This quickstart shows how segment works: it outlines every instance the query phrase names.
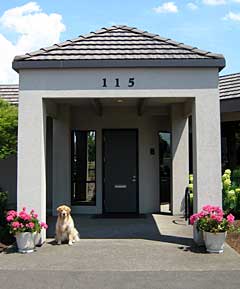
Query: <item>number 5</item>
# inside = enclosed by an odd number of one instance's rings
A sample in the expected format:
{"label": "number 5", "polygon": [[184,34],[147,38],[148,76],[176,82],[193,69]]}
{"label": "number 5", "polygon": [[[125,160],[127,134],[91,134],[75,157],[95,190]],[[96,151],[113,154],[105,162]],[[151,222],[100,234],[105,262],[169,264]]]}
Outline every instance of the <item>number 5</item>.
{"label": "number 5", "polygon": [[129,87],[133,87],[135,84],[135,79],[133,78],[129,78],[128,88]]}

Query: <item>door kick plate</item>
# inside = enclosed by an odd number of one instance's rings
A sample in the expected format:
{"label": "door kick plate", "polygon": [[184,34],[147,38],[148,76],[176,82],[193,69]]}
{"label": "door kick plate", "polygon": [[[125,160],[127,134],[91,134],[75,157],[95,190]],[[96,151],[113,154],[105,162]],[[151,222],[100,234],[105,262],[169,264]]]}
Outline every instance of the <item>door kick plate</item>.
{"label": "door kick plate", "polygon": [[123,189],[127,188],[127,185],[114,185],[114,188],[119,189]]}

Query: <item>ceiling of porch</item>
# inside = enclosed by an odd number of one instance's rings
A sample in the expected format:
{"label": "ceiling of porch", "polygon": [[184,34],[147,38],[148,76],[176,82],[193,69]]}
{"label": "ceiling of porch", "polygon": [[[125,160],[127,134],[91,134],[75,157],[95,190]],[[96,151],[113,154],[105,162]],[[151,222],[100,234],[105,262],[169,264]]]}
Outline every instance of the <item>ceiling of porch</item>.
{"label": "ceiling of porch", "polygon": [[135,108],[138,115],[140,116],[147,112],[151,112],[152,114],[163,115],[169,115],[171,106],[173,104],[180,103],[184,103],[189,100],[186,98],[163,98],[165,97],[157,98],[113,98],[107,97],[109,98],[67,98],[47,99],[44,101],[56,104],[65,104],[74,107],[78,106],[82,108],[87,109],[91,108],[96,114],[101,116],[104,112],[104,109],[108,109],[112,108],[117,109],[131,108]]}

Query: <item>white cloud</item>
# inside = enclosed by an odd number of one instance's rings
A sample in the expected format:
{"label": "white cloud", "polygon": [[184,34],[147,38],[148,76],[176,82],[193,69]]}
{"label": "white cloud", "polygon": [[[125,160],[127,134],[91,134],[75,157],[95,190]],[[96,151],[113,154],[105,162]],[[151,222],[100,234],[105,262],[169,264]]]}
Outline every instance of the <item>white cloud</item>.
{"label": "white cloud", "polygon": [[198,7],[195,3],[189,2],[188,4],[187,2],[187,7],[191,10],[197,10],[198,8]]}
{"label": "white cloud", "polygon": [[0,83],[3,83],[16,82],[17,76],[17,75],[11,68],[11,63],[13,58],[16,53],[16,49],[13,44],[9,41],[1,34],[0,35]]}
{"label": "white cloud", "polygon": [[60,36],[61,32],[65,31],[65,26],[62,22],[62,15],[54,13],[48,14],[44,13],[40,7],[36,2],[30,2],[22,6],[13,8],[6,11],[4,13],[0,18],[0,27],[7,29],[17,34],[17,39],[15,43],[8,40],[5,36],[0,33],[0,74],[0,83],[17,82],[17,75],[11,68],[11,63],[15,55],[22,54],[35,50],[45,46],[48,46],[60,41]]}
{"label": "white cloud", "polygon": [[235,13],[230,11],[223,19],[226,20],[230,20],[240,22],[240,13]]}
{"label": "white cloud", "polygon": [[226,4],[226,0],[203,0],[203,3],[207,5],[213,6],[224,5]]}
{"label": "white cloud", "polygon": [[166,2],[164,3],[160,6],[153,8],[153,10],[157,13],[176,13],[178,12],[178,8],[175,4],[174,2]]}

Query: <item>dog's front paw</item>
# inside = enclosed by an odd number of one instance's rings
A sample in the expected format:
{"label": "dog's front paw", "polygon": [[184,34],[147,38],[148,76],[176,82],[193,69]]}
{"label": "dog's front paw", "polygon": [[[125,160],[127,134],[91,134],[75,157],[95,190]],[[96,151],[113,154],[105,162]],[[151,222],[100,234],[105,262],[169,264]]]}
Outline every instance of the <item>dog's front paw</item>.
{"label": "dog's front paw", "polygon": [[68,243],[69,246],[72,246],[73,244],[72,240],[71,242],[70,240]]}
{"label": "dog's front paw", "polygon": [[57,243],[57,245],[61,245],[61,240],[58,240]]}

